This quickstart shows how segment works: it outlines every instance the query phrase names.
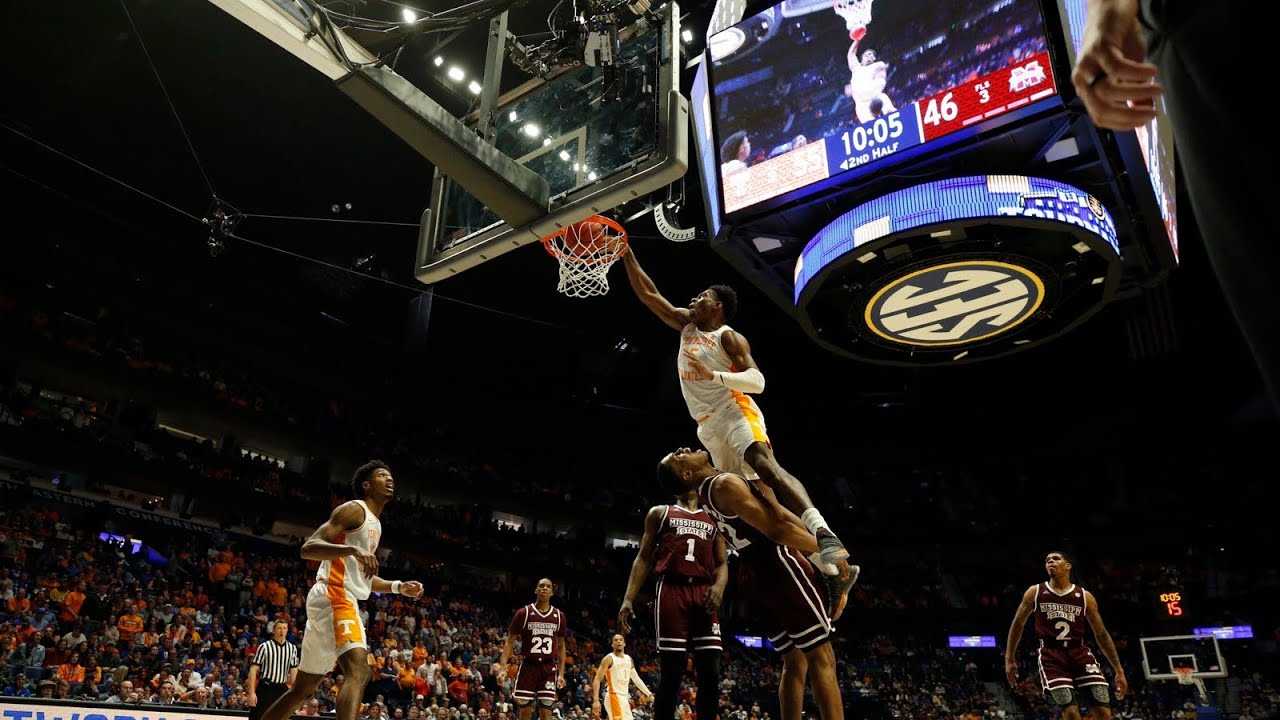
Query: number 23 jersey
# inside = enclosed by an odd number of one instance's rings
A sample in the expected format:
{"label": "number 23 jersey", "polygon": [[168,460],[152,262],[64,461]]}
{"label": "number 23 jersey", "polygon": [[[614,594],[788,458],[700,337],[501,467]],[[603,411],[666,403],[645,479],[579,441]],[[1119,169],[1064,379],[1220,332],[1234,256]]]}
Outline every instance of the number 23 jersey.
{"label": "number 23 jersey", "polygon": [[513,635],[520,635],[522,661],[539,663],[555,661],[555,638],[564,636],[566,629],[566,623],[563,613],[552,605],[545,613],[538,611],[534,604],[529,604],[516,611],[511,621],[508,632]]}

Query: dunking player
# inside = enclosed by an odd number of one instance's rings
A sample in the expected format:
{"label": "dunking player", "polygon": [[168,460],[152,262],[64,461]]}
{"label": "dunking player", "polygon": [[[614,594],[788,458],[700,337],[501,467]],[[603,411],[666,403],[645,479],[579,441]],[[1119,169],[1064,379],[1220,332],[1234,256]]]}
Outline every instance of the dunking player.
{"label": "dunking player", "polygon": [[[854,0],[850,2],[835,2],[833,10],[844,19],[850,36],[851,44],[847,54],[847,62],[851,75],[850,83],[845,88],[845,93],[855,101],[855,119],[860,123],[869,122],[881,114],[893,112],[896,108],[884,90],[887,83],[887,63],[877,60],[874,50],[865,50],[859,58],[858,48],[860,41],[865,37],[871,18],[871,0]],[[871,105],[875,101],[879,101],[876,108]]]}
{"label": "dunking player", "polygon": [[816,588],[813,569],[801,553],[816,552],[817,542],[795,515],[781,506],[769,486],[713,468],[708,452],[681,448],[665,456],[658,465],[657,477],[659,484],[676,492],[698,490],[699,501],[740,555],[739,585],[742,596],[750,600],[752,619],[769,631],[771,644],[783,655],[783,669],[779,689],[781,720],[801,720],[806,676],[811,682],[822,720],[844,720],[833,650],[829,641],[831,625],[822,593]]}
{"label": "dunking player", "polygon": [[351,486],[355,499],[334,508],[328,521],[319,527],[303,544],[300,555],[305,559],[320,561],[315,583],[309,592],[306,603],[307,619],[298,671],[294,684],[262,714],[262,720],[286,720],[314,694],[321,680],[337,661],[345,680],[338,694],[336,711],[338,720],[355,720],[370,673],[366,632],[356,602],[366,600],[371,593],[398,593],[414,599],[421,596],[424,588],[418,581],[387,581],[377,576],[378,564],[376,553],[381,533],[380,515],[394,494],[394,478],[385,463],[373,460],[355,470]]}
{"label": "dunking player", "polygon": [[657,578],[655,589],[655,632],[661,665],[661,677],[654,710],[656,718],[671,718],[676,711],[688,650],[694,650],[698,686],[697,717],[715,718],[718,706],[722,646],[718,611],[728,579],[727,550],[725,541],[707,511],[699,506],[696,491],[686,490],[676,494],[677,503],[655,506],[648,511],[638,553],[633,563],[623,601],[618,613],[619,627],[624,634],[629,633],[634,600],[651,571]]}
{"label": "dunking player", "polygon": [[833,619],[839,618],[860,569],[847,563],[849,554],[818,511],[802,484],[779,464],[773,452],[760,409],[749,395],[762,392],[766,381],[751,355],[747,339],[728,325],[737,310],[737,292],[725,285],[714,285],[700,293],[686,308],[675,307],[659,291],[639,264],[631,248],[623,256],[631,287],[643,304],[668,325],[680,332],[680,351],[676,360],[681,389],[690,413],[698,425],[698,438],[714,458],[716,467],[747,477],[758,477],[776,493],[783,505],[800,517],[803,526],[815,535],[819,549],[814,559],[823,570]]}
{"label": "dunking player", "polygon": [[[652,695],[636,671],[631,657],[625,653],[625,637],[621,634],[615,634],[612,638],[612,652],[603,658],[593,679],[592,686],[592,716],[596,718],[600,717],[600,685],[603,678],[607,683],[607,710],[609,720],[632,720],[629,686],[634,683],[641,692],[641,704],[647,704]],[[714,712],[710,717],[714,718]],[[674,715],[674,704],[672,710]]]}
{"label": "dunking player", "polygon": [[1045,566],[1050,580],[1027,589],[1011,625],[1005,652],[1006,676],[1011,687],[1017,684],[1016,651],[1028,616],[1035,614],[1035,630],[1040,643],[1037,653],[1041,681],[1046,696],[1061,709],[1065,720],[1077,720],[1081,717],[1077,702],[1077,692],[1087,692],[1094,720],[1109,720],[1111,716],[1108,684],[1094,655],[1084,642],[1084,619],[1091,625],[1098,644],[1115,672],[1117,700],[1123,698],[1129,687],[1114,644],[1103,623],[1094,596],[1070,581],[1071,564],[1064,553],[1055,551],[1046,555]]}
{"label": "dunking player", "polygon": [[530,720],[535,700],[539,704],[539,720],[550,720],[558,692],[565,684],[566,647],[564,641],[566,622],[564,615],[550,603],[554,588],[551,579],[541,578],[535,588],[535,603],[527,605],[516,611],[509,625],[508,634],[495,673],[500,684],[505,680],[507,663],[513,652],[516,639],[521,641],[521,657],[513,697],[519,709],[519,720]]}

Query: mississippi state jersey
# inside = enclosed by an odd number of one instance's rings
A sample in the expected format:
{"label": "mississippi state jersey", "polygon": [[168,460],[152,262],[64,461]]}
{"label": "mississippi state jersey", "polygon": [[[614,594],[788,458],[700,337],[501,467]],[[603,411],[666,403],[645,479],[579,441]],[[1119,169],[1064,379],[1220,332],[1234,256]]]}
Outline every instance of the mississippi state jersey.
{"label": "mississippi state jersey", "polygon": [[[776,545],[762,533],[736,515],[729,515],[722,512],[716,507],[711,496],[712,485],[721,475],[706,478],[699,487],[699,500],[701,505],[715,522],[720,532],[724,534],[727,544],[742,555],[747,548],[755,546],[757,550],[771,550]],[[767,500],[752,481],[746,480],[751,492],[767,505]]]}
{"label": "mississippi state jersey", "polygon": [[[358,562],[351,557],[321,561],[317,571],[316,580],[330,585],[347,589],[359,600],[367,600],[371,592],[371,577],[364,572]],[[363,500],[353,500],[364,510],[365,518],[360,526],[343,534],[338,539],[336,544],[343,544],[355,547],[370,553],[376,553],[380,538],[382,526],[380,520],[369,509]]]}
{"label": "mississippi state jersey", "polygon": [[552,606],[545,613],[539,612],[533,604],[529,604],[516,611],[509,626],[509,633],[520,637],[522,662],[550,662],[556,659],[554,652],[556,637],[563,637],[566,629],[565,619],[560,610]]}
{"label": "mississippi state jersey", "polygon": [[660,577],[683,578],[706,583],[712,582],[714,571],[714,541],[718,531],[715,524],[704,508],[693,511],[674,504],[666,506],[656,540],[654,574]]}
{"label": "mississippi state jersey", "polygon": [[1036,635],[1045,644],[1050,645],[1083,644],[1086,624],[1084,589],[1074,584],[1062,592],[1053,589],[1046,581],[1037,586],[1034,614]]}

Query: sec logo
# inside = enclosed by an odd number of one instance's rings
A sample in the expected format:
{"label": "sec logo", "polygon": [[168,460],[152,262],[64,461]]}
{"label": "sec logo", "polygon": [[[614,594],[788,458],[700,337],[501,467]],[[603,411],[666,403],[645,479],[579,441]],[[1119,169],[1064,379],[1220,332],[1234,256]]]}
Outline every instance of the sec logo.
{"label": "sec logo", "polygon": [[865,308],[864,320],[868,329],[880,338],[898,344],[919,347],[959,346],[984,341],[1013,329],[1023,323],[1037,311],[1043,302],[1045,293],[1043,281],[1037,274],[1022,266],[996,261],[972,260],[939,264],[914,271],[891,281],[875,293]]}

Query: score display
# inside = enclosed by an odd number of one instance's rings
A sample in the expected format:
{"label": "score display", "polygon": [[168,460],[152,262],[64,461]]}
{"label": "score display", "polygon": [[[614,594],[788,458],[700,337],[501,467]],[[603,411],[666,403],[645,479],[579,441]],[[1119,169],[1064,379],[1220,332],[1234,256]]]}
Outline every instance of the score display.
{"label": "score display", "polygon": [[1181,617],[1185,611],[1182,606],[1183,600],[1183,596],[1181,592],[1177,591],[1161,592],[1157,598],[1162,607],[1165,615],[1170,618]]}
{"label": "score display", "polygon": [[839,15],[831,5],[811,4],[806,15],[783,14],[776,5],[710,38],[712,111],[725,213],[732,213],[838,175],[850,178],[922,151],[930,144],[974,127],[988,129],[1014,112],[1036,110],[1058,99],[1038,0],[1003,0],[997,3],[963,0],[921,8],[919,2],[882,2],[860,17]]}

